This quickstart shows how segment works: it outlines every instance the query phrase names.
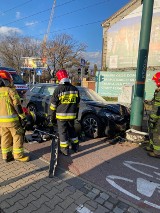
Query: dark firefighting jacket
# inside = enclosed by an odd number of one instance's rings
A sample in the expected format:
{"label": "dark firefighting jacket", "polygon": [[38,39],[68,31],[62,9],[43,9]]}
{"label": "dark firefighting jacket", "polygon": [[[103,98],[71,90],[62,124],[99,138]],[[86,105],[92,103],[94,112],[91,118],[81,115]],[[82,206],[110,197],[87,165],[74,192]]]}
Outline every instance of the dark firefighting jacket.
{"label": "dark firefighting jacket", "polygon": [[21,104],[20,98],[17,92],[14,88],[3,86],[1,87],[0,88],[0,122],[0,126],[7,127],[11,127],[15,126],[15,123],[18,123],[20,118],[23,119],[25,116],[22,109]]}
{"label": "dark firefighting jacket", "polygon": [[154,97],[151,102],[152,105],[152,109],[149,117],[149,123],[148,121],[149,126],[148,127],[149,129],[150,143],[153,147],[153,149],[160,153],[160,135],[159,131],[160,125],[160,88],[158,88],[155,90]]}
{"label": "dark firefighting jacket", "polygon": [[153,122],[156,122],[160,117],[160,88],[157,88],[154,93],[154,96],[151,102],[152,104],[152,110],[150,114],[150,118],[151,117]]}
{"label": "dark firefighting jacket", "polygon": [[56,119],[63,120],[67,120],[76,119],[79,108],[79,106],[80,98],[78,89],[76,87],[69,83],[64,83],[66,84],[59,84],[57,88],[55,90],[51,98],[50,105],[49,115],[51,115],[51,113],[55,113],[56,111]]}

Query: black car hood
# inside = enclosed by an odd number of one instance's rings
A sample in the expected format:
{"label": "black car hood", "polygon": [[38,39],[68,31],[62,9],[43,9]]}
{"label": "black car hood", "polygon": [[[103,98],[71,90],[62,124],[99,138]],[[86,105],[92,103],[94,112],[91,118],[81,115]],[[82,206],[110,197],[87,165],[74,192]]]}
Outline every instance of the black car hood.
{"label": "black car hood", "polygon": [[120,113],[121,109],[120,109],[122,105],[120,104],[115,104],[117,103],[113,104],[108,104],[103,102],[89,101],[85,101],[85,103],[89,106],[101,108],[102,110],[106,110],[106,111],[114,113],[120,115],[118,114],[122,114]]}
{"label": "black car hood", "polygon": [[103,108],[114,107],[120,105],[118,104],[108,104],[103,102],[89,101],[85,101],[86,104],[91,106]]}

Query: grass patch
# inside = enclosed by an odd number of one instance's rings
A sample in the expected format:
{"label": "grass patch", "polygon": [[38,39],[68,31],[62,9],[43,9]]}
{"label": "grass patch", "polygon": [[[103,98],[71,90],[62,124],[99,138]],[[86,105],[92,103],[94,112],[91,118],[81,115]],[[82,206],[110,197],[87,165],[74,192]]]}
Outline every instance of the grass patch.
{"label": "grass patch", "polygon": [[107,101],[114,101],[114,102],[118,101],[118,97],[109,97],[103,96],[103,98]]}

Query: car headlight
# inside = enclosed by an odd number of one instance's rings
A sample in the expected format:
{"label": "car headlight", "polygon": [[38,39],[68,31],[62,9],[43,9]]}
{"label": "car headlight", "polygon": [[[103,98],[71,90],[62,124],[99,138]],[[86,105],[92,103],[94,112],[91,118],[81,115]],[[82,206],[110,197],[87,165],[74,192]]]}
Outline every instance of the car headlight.
{"label": "car headlight", "polygon": [[111,120],[118,121],[120,121],[124,118],[121,116],[117,115],[105,112],[105,114],[104,112],[105,116]]}
{"label": "car headlight", "polygon": [[104,112],[104,114],[107,118],[112,119],[113,115],[110,113]]}

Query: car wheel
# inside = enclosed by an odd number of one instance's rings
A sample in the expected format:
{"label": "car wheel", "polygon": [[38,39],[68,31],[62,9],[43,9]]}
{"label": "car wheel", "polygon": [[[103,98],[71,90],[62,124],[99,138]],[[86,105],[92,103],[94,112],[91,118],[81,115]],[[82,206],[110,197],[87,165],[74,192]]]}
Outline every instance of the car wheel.
{"label": "car wheel", "polygon": [[98,117],[92,114],[90,114],[86,116],[82,119],[82,128],[85,133],[85,135],[91,138],[95,138],[99,137],[103,135],[104,129],[100,120]]}
{"label": "car wheel", "polygon": [[36,107],[34,104],[29,104],[28,107],[29,110],[31,115],[32,115],[34,122],[36,122],[36,110],[37,112]]}

